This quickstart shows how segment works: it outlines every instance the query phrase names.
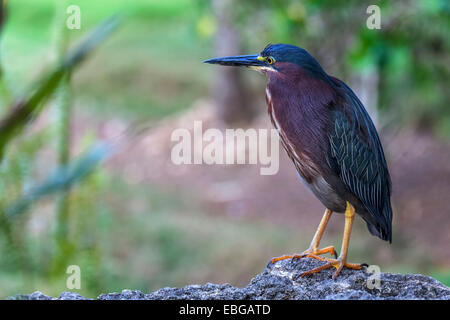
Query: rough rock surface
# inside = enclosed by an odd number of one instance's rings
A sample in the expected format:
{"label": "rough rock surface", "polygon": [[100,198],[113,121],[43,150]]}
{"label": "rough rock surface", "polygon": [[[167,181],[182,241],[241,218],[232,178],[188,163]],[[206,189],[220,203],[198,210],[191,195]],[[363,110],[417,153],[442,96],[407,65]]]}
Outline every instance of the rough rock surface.
{"label": "rough rock surface", "polygon": [[[320,266],[321,262],[309,258],[305,258],[293,262],[289,260],[281,261],[266,269],[258,275],[244,288],[238,288],[228,284],[221,284],[189,285],[183,288],[163,288],[148,294],[135,290],[124,290],[120,293],[101,294],[97,299],[102,300],[139,300],[170,299],[307,299],[434,299],[443,299],[450,300],[450,288],[445,286],[433,278],[417,274],[401,274],[379,273],[379,285],[377,289],[374,274],[363,270],[359,271],[344,269],[336,281],[331,278],[334,269],[329,269],[313,275],[293,280],[294,277],[304,271]],[[85,298],[75,293],[64,292],[57,298],[52,298],[38,291],[28,295],[16,295],[8,299],[19,299],[42,300],[52,299],[63,300],[80,300]]]}

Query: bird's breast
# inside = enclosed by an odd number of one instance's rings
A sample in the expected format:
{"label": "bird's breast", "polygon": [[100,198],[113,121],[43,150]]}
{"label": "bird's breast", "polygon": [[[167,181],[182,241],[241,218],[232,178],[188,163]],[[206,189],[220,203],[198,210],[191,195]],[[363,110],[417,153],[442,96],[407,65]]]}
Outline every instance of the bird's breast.
{"label": "bird's breast", "polygon": [[277,129],[281,143],[294,164],[301,180],[324,205],[331,210],[338,212],[342,212],[345,208],[345,201],[344,203],[324,178],[320,170],[311,158],[304,152],[302,152],[301,146],[290,139],[289,138],[283,125],[279,120],[277,116],[277,112],[272,101],[270,91],[266,89],[266,98],[268,105],[268,112],[273,126]]}
{"label": "bird's breast", "polygon": [[269,89],[266,89],[266,101],[268,105],[268,110],[269,116],[273,125],[278,132],[281,143],[294,164],[301,177],[307,184],[311,184],[317,177],[321,176],[320,172],[314,164],[312,160],[297,146],[290,140],[286,133],[285,129],[278,119],[276,110],[273,104],[271,94]]}

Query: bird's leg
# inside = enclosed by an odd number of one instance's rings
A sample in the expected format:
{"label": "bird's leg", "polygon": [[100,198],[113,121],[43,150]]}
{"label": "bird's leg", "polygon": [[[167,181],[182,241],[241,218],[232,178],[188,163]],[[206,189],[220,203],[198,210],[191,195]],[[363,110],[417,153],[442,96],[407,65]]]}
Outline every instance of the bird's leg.
{"label": "bird's leg", "polygon": [[270,265],[278,261],[288,259],[296,259],[306,257],[319,258],[320,261],[322,259],[316,256],[323,254],[329,253],[337,257],[336,253],[333,246],[331,246],[321,249],[318,248],[322,237],[324,232],[333,211],[326,209],[324,214],[319,225],[315,234],[311,242],[310,247],[301,254],[289,255],[285,255],[280,257],[274,258],[270,261],[268,265]]}
{"label": "bird's leg", "polygon": [[331,209],[326,209],[324,214],[314,236],[308,249],[304,251],[301,255],[295,255],[291,258],[294,259],[306,257],[310,257],[314,258],[319,255],[329,253],[337,258],[335,250],[333,246],[326,247],[322,249],[319,249],[319,245],[324,232],[332,213]]}
{"label": "bird's leg", "polygon": [[328,263],[322,266],[303,273],[298,276],[303,277],[307,275],[319,272],[323,270],[331,267],[335,267],[337,269],[333,275],[333,279],[337,279],[336,278],[344,267],[359,270],[365,265],[363,264],[347,263],[347,259],[348,249],[351,231],[354,218],[355,214],[355,210],[353,206],[347,201],[347,206],[345,212],[345,226],[342,245],[341,253],[337,259],[331,259],[316,257],[323,261],[327,261]]}

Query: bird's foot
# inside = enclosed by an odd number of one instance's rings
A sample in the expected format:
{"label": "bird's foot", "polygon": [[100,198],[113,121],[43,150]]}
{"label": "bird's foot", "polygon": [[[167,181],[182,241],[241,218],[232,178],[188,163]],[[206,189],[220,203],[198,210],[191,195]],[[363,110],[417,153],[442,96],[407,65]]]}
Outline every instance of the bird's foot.
{"label": "bird's foot", "polygon": [[351,269],[357,270],[361,270],[363,267],[367,267],[368,265],[364,263],[362,264],[351,263],[347,263],[346,260],[340,257],[336,259],[325,258],[316,256],[315,257],[308,255],[308,257],[314,258],[323,261],[327,261],[327,263],[322,266],[313,269],[302,273],[296,276],[295,276],[293,280],[297,280],[299,278],[305,277],[305,276],[320,272],[321,271],[333,267],[336,269],[335,273],[332,275],[335,280],[344,267]]}
{"label": "bird's foot", "polygon": [[337,258],[337,254],[333,246],[332,246],[327,247],[322,249],[318,249],[310,248],[306,250],[302,253],[301,254],[287,255],[283,255],[283,256],[271,259],[267,265],[267,268],[271,266],[275,263],[282,260],[290,259],[294,261],[301,258],[308,257],[317,259],[323,261],[324,258],[317,256],[324,254],[329,253]]}
{"label": "bird's foot", "polygon": [[298,255],[294,255],[292,256],[292,260],[294,260],[307,257],[314,258],[320,260],[324,259],[323,258],[317,256],[328,253],[331,255],[335,255],[334,256],[337,260],[337,254],[334,248],[334,246],[330,246],[321,249],[315,248],[310,248],[304,251],[302,254]]}

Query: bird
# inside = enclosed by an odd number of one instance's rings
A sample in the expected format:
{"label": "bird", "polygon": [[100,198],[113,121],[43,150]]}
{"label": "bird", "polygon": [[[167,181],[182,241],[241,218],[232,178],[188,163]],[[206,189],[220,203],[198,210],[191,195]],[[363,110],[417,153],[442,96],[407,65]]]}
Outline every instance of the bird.
{"label": "bird", "polygon": [[[297,278],[311,275],[334,266],[333,280],[337,278],[343,268],[359,270],[368,265],[347,262],[350,237],[355,213],[365,221],[370,234],[392,243],[392,220],[393,212],[391,202],[392,184],[383,148],[375,126],[363,104],[351,88],[341,80],[326,73],[317,60],[305,49],[289,44],[269,44],[259,54],[230,56],[208,59],[204,63],[226,66],[247,67],[265,74],[268,80],[265,91],[266,95],[267,110],[272,123],[278,132],[280,142],[292,161],[300,179],[326,208],[308,249],[299,254],[287,255],[271,259],[268,265],[272,265],[281,260],[290,259],[294,260],[308,257],[324,262],[321,266],[301,273]],[[322,236],[333,212],[344,214],[345,222],[341,250],[338,257],[334,245],[319,249]],[[335,257],[329,258],[322,256],[327,253]]]}

